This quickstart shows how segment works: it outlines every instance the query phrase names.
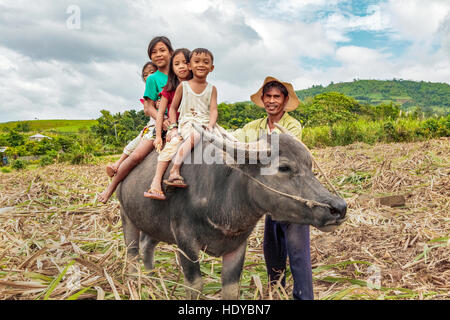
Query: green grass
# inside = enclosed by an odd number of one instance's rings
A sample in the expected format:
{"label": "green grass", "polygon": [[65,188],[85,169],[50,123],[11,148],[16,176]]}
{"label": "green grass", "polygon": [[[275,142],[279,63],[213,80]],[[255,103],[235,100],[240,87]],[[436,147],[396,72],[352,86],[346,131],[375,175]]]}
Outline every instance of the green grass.
{"label": "green grass", "polygon": [[76,133],[81,129],[89,129],[93,125],[97,123],[97,120],[32,120],[28,121],[17,121],[2,123],[0,123],[0,133],[5,128],[14,129],[19,122],[25,122],[29,123],[31,132],[46,132],[50,131],[63,132],[72,132]]}
{"label": "green grass", "polygon": [[378,120],[374,121],[366,120],[362,118],[352,122],[335,123],[331,127],[325,126],[305,127],[303,130],[303,141],[308,147],[313,148],[331,146],[343,146],[358,142],[362,142],[372,145],[376,143],[407,142],[423,141],[428,139],[449,136],[450,132],[450,119],[448,117],[436,119],[431,118],[426,120],[402,118],[395,120]]}

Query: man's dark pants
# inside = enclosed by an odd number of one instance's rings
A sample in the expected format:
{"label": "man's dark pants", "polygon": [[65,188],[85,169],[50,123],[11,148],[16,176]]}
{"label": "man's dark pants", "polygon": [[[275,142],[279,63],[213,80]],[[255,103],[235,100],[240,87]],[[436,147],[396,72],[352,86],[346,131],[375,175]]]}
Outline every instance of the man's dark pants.
{"label": "man's dark pants", "polygon": [[279,222],[273,221],[268,214],[266,217],[265,226],[263,247],[265,259],[269,277],[269,281],[277,281],[282,273],[283,277],[281,284],[285,287],[285,276],[287,255],[289,257],[290,267],[294,282],[293,295],[294,299],[307,300],[313,300],[314,296],[313,294],[312,275],[310,252],[310,237],[309,226],[284,222]]}

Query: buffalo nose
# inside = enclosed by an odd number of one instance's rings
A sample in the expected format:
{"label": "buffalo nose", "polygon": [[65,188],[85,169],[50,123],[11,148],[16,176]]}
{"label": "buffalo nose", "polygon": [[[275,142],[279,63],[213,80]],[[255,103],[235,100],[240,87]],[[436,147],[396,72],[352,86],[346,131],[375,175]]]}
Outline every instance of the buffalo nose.
{"label": "buffalo nose", "polygon": [[332,202],[334,203],[330,204],[331,208],[330,210],[332,214],[340,215],[339,216],[339,218],[342,219],[345,217],[347,210],[347,205],[345,201],[341,199],[337,200]]}

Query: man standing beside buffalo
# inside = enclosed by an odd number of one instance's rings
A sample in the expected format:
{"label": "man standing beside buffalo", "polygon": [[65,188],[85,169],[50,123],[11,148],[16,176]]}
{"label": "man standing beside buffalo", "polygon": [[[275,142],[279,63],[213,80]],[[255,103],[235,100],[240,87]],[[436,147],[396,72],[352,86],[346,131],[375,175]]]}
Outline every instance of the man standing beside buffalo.
{"label": "man standing beside buffalo", "polygon": [[[312,274],[310,256],[310,243],[309,226],[284,222],[275,222],[267,214],[265,224],[263,248],[266,265],[270,283],[276,283],[282,276],[281,283],[285,287],[286,260],[289,256],[290,267],[294,282],[293,299],[313,300]],[[266,109],[267,117],[253,121],[233,133],[236,138],[244,143],[258,140],[261,132],[272,134],[273,132],[280,133],[279,129],[275,127],[274,123],[281,125],[293,134],[297,139],[301,140],[302,134],[302,128],[300,122],[288,115],[289,111],[295,110],[299,106],[299,101],[291,84],[280,81],[272,77],[267,77],[259,91],[251,96],[251,100],[258,106]]]}

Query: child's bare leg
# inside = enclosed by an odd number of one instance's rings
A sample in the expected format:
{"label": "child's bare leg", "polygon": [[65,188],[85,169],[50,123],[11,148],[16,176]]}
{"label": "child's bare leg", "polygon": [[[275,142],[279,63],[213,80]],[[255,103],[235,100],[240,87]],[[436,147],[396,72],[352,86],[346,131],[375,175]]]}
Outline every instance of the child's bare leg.
{"label": "child's bare leg", "polygon": [[128,158],[129,155],[125,153],[123,153],[119,159],[113,164],[108,164],[106,167],[106,172],[109,177],[112,177],[116,174],[118,169],[120,165],[124,160]]}
{"label": "child's bare leg", "polygon": [[111,177],[111,178],[116,174],[121,163],[127,159],[132,152],[136,149],[142,139],[141,134],[138,135],[138,136],[129,143],[127,145],[124,149],[123,153],[118,161],[111,165],[110,163],[106,168],[107,175]]}
{"label": "child's bare leg", "polygon": [[150,198],[156,200],[167,200],[162,190],[161,182],[165,172],[169,166],[170,162],[177,152],[177,149],[182,140],[178,135],[166,143],[163,150],[160,153],[158,157],[158,163],[156,169],[156,171],[149,190],[146,192],[144,192],[144,197]]}
{"label": "child's bare leg", "polygon": [[118,184],[127,176],[132,169],[136,166],[152,151],[153,147],[153,140],[142,139],[139,144],[137,148],[132,152],[130,156],[125,159],[119,167],[117,173],[113,178],[110,184],[98,197],[98,201],[105,203],[107,202],[116,189]]}
{"label": "child's bare leg", "polygon": [[183,180],[181,175],[180,173],[180,169],[185,158],[191,151],[198,142],[200,139],[200,135],[197,133],[191,133],[190,137],[183,142],[174,159],[174,164],[171,170],[170,171],[169,181],[178,180]]}
{"label": "child's bare leg", "polygon": [[170,161],[158,161],[158,162],[154,178],[153,179],[150,188],[147,192],[144,192],[144,197],[145,197],[158,200],[166,200],[166,198],[162,190],[162,186],[161,185],[163,176],[166,170],[170,163]]}
{"label": "child's bare leg", "polygon": [[151,189],[162,191],[162,185],[161,187],[162,181],[162,177],[163,179],[164,174],[168,167],[170,163],[170,161],[159,161],[157,165],[156,172],[151,184]]}

